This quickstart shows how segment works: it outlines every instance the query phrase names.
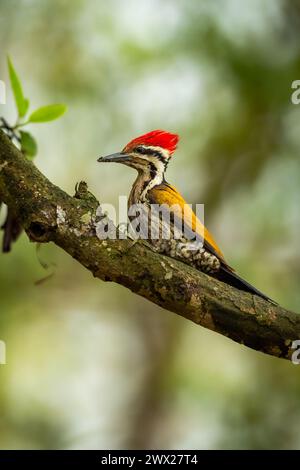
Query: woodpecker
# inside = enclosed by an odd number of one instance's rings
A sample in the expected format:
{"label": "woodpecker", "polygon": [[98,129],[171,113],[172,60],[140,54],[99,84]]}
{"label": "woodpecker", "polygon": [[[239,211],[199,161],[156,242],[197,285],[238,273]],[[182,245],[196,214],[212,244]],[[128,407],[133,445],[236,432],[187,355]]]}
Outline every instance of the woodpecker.
{"label": "woodpecker", "polygon": [[[232,286],[259,296],[273,303],[271,299],[240,277],[226,261],[222,252],[210,233],[176,189],[166,181],[165,174],[168,164],[177,147],[179,135],[161,130],[154,130],[130,141],[121,152],[98,158],[98,162],[114,162],[121,163],[137,170],[138,175],[132,187],[128,201],[128,209],[134,205],[141,205],[148,209],[154,205],[167,206],[172,216],[169,220],[171,236],[167,239],[161,237],[153,238],[149,235],[148,241],[155,251],[180,260],[187,264]],[[202,243],[198,246],[191,247],[190,238],[185,235],[180,237],[175,236],[179,219],[181,222],[184,211],[184,225],[188,233],[199,235]],[[156,218],[155,223],[161,223],[160,218]]]}

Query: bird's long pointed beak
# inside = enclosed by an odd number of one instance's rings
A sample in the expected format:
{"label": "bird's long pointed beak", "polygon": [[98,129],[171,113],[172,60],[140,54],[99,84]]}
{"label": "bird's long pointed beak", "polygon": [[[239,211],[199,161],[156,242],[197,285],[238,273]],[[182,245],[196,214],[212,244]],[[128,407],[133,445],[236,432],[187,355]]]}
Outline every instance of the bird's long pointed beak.
{"label": "bird's long pointed beak", "polygon": [[118,152],[113,154],[98,158],[97,162],[113,162],[124,163],[129,161],[129,155]]}

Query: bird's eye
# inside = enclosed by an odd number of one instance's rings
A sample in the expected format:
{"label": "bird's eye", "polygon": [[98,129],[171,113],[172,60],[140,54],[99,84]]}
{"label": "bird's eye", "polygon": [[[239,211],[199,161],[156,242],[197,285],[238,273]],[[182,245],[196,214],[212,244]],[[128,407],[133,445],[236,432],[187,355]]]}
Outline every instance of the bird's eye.
{"label": "bird's eye", "polygon": [[147,152],[147,150],[143,147],[136,147],[135,150],[135,152],[142,154],[146,154]]}

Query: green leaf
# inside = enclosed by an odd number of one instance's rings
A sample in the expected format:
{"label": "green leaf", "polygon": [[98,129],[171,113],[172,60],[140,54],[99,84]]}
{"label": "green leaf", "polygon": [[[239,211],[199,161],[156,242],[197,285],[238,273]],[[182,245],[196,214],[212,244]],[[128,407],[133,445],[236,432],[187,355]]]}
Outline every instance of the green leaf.
{"label": "green leaf", "polygon": [[29,117],[28,122],[36,123],[39,122],[46,122],[54,120],[58,118],[64,114],[66,112],[67,108],[64,104],[52,104],[54,105],[50,105],[39,108],[32,113]]}
{"label": "green leaf", "polygon": [[19,117],[21,118],[25,116],[28,110],[29,104],[29,100],[25,98],[23,92],[21,83],[15,69],[9,56],[8,55],[7,59],[9,74],[10,81],[12,88],[18,112]]}
{"label": "green leaf", "polygon": [[24,154],[29,158],[33,158],[37,153],[37,145],[36,141],[30,133],[24,131],[20,131],[21,141],[21,149]]}
{"label": "green leaf", "polygon": [[21,117],[25,116],[27,114],[29,107],[30,102],[29,99],[25,98],[24,99],[24,114],[23,116],[19,116]]}

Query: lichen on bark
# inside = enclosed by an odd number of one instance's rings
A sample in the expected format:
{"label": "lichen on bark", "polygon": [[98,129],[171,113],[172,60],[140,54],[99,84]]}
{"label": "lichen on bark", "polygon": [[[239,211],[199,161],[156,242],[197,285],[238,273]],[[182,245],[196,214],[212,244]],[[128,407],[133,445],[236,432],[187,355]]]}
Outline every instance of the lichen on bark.
{"label": "lichen on bark", "polygon": [[82,182],[76,187],[75,195],[72,197],[50,182],[33,163],[27,160],[0,129],[0,201],[5,203],[14,211],[31,240],[45,243],[53,242],[67,252],[96,277],[105,281],[114,281],[151,301],[204,327],[208,328],[249,347],[277,357],[290,358],[292,351],[292,341],[300,338],[300,316],[253,295],[238,290],[212,278],[180,262],[155,253],[142,240],[135,242],[131,240],[99,240],[96,233],[97,210],[100,202],[88,191],[86,183]]}

